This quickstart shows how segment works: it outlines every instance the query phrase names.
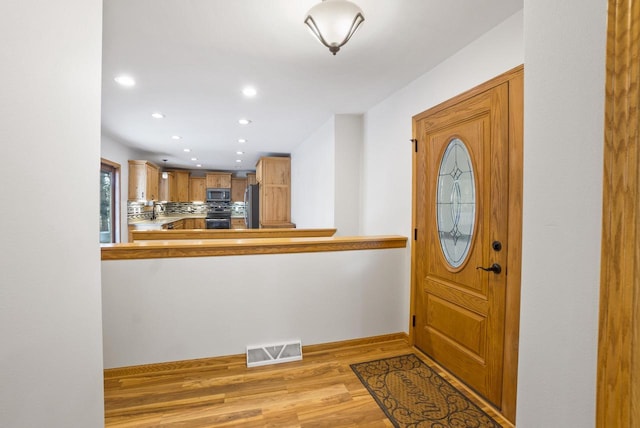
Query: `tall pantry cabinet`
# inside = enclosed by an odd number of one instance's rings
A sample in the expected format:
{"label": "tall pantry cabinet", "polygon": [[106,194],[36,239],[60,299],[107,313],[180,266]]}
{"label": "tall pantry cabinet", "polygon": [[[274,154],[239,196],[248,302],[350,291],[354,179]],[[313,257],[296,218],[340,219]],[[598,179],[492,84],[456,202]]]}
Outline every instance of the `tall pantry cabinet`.
{"label": "tall pantry cabinet", "polygon": [[260,227],[265,228],[292,228],[296,226],[291,221],[291,205],[290,201],[291,195],[291,165],[289,157],[262,157],[258,162],[256,169],[256,177],[257,181],[260,186]]}

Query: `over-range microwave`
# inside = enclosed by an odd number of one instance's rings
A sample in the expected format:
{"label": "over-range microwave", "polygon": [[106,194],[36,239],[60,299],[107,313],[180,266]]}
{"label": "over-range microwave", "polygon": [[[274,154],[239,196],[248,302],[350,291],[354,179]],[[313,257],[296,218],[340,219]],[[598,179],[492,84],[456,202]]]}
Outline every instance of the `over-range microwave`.
{"label": "over-range microwave", "polygon": [[206,188],[206,202],[230,202],[231,198],[231,193],[230,189],[226,188]]}

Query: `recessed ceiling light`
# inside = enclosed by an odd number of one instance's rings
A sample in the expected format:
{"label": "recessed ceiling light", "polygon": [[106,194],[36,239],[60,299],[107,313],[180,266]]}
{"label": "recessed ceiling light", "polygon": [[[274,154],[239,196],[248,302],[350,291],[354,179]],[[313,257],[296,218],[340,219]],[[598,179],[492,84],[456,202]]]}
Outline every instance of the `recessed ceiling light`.
{"label": "recessed ceiling light", "polygon": [[197,164],[196,167],[200,167],[199,168],[203,166],[201,164]]}
{"label": "recessed ceiling light", "polygon": [[121,85],[126,87],[130,87],[135,86],[135,80],[130,76],[124,75],[122,75],[115,78],[114,79],[117,83]]}
{"label": "recessed ceiling light", "polygon": [[171,138],[175,140],[180,140],[181,138],[181,137],[177,135],[173,135]]}
{"label": "recessed ceiling light", "polygon": [[151,114],[152,117],[158,119],[164,118],[165,117],[164,114],[157,112],[155,112]]}
{"label": "recessed ceiling light", "polygon": [[243,118],[238,120],[238,123],[242,125],[247,125],[252,122],[251,121],[251,120]]}
{"label": "recessed ceiling light", "polygon": [[244,88],[243,87],[242,93],[247,97],[253,97],[257,94],[257,90],[254,87],[248,86]]}
{"label": "recessed ceiling light", "polygon": [[245,139],[240,138],[242,139],[238,139],[238,143],[241,143],[242,144],[247,142],[247,140]]}
{"label": "recessed ceiling light", "polygon": [[191,160],[192,161],[197,161],[197,158],[196,157],[192,157]]}
{"label": "recessed ceiling light", "polygon": [[236,163],[240,163],[243,161],[240,159],[236,159]]}
{"label": "recessed ceiling light", "polygon": [[189,153],[187,152],[191,152],[192,151],[188,148],[186,148],[182,151]]}
{"label": "recessed ceiling light", "polygon": [[238,155],[242,155],[245,153],[242,151],[237,151],[236,154]]}

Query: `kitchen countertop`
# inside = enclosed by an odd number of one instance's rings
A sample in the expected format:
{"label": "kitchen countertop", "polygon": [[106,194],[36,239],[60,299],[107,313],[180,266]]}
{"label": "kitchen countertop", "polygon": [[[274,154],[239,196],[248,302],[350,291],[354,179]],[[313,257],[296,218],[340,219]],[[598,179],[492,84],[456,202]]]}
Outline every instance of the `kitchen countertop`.
{"label": "kitchen countertop", "polygon": [[128,226],[136,230],[157,230],[162,229],[162,226],[168,224],[184,219],[195,218],[206,218],[206,213],[198,214],[194,213],[192,214],[172,214],[168,216],[161,216],[153,220],[145,219],[135,220],[128,222]]}

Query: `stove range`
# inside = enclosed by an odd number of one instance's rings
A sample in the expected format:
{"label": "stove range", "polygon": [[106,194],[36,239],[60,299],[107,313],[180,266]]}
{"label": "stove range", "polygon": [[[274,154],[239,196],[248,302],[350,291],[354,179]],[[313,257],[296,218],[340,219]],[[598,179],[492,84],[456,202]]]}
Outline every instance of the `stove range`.
{"label": "stove range", "polygon": [[231,208],[230,203],[220,202],[218,203],[213,203],[209,204],[205,220],[207,230],[208,229],[231,229]]}

